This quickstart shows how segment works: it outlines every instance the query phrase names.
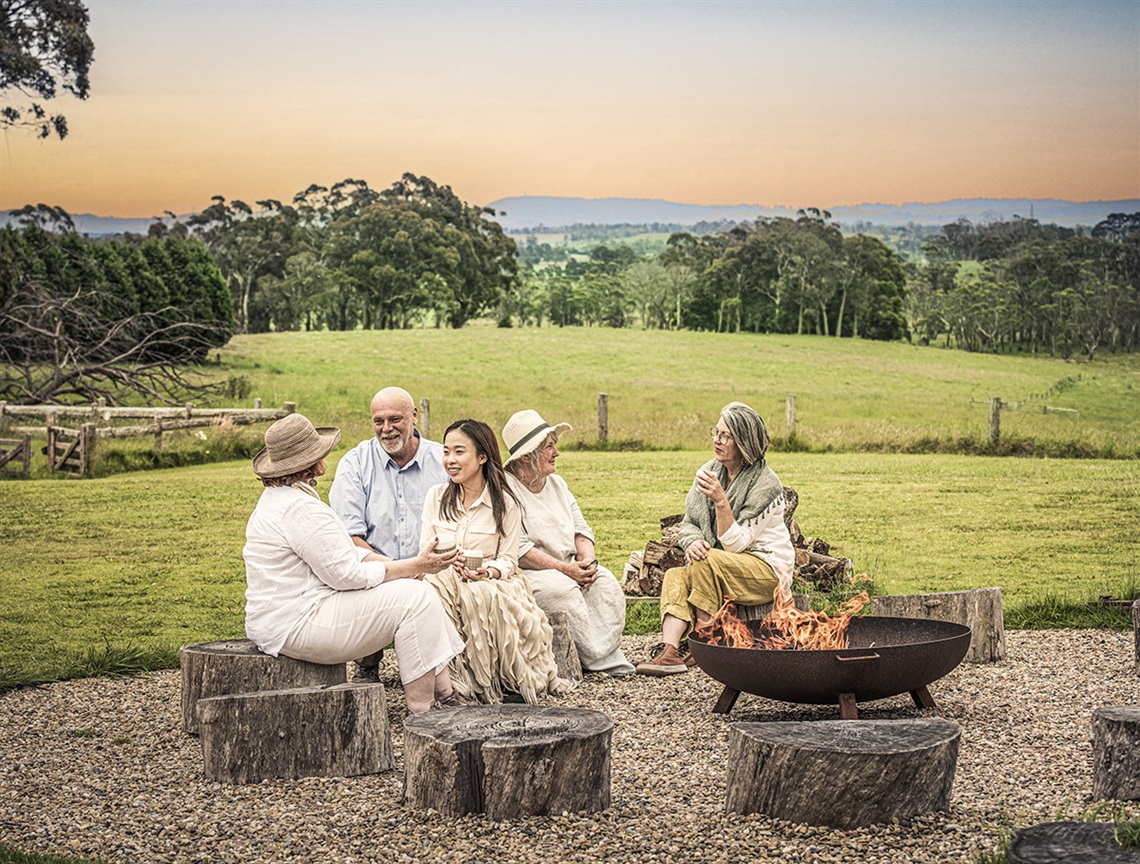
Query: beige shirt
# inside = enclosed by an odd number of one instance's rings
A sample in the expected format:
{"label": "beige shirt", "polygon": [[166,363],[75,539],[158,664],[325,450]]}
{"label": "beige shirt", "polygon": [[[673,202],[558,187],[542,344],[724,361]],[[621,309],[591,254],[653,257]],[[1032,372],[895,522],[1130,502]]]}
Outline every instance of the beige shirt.
{"label": "beige shirt", "polygon": [[533,493],[514,475],[508,473],[508,483],[522,504],[523,531],[519,551],[520,557],[535,548],[541,552],[563,563],[575,562],[577,553],[576,536],[580,534],[593,541],[594,533],[584,518],[577,502],[563,478],[556,474],[549,475],[542,489],[537,493]]}
{"label": "beige shirt", "polygon": [[437,536],[443,546],[453,542],[461,550],[479,551],[486,557],[482,566],[496,568],[504,580],[510,578],[517,570],[521,529],[520,511],[515,501],[507,495],[504,517],[504,534],[500,536],[496,528],[488,487],[484,487],[483,492],[467,511],[460,501],[457,505],[458,519],[454,521],[444,519],[440,514],[440,501],[449,483],[433,486],[426,496],[422,518],[420,549],[424,549]]}

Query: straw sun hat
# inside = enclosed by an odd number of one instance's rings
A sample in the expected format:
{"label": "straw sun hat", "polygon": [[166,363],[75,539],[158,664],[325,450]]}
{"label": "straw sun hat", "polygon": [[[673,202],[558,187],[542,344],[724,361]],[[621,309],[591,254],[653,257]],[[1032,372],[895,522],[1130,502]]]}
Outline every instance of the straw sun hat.
{"label": "straw sun hat", "polygon": [[335,427],[315,427],[304,415],[293,413],[275,422],[265,431],[265,447],[252,460],[253,471],[260,477],[274,478],[296,473],[315,464],[323,459],[334,449],[340,438],[340,430]]}
{"label": "straw sun hat", "polygon": [[502,431],[502,435],[509,452],[506,464],[534,451],[551,431],[558,437],[572,429],[571,424],[563,422],[551,427],[535,410],[528,409],[514,413],[507,422]]}

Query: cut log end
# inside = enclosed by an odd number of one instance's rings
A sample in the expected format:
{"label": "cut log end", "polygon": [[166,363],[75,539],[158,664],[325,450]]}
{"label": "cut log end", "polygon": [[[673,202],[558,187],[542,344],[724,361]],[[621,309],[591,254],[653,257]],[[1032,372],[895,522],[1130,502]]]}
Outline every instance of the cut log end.
{"label": "cut log end", "polygon": [[949,808],[961,730],[958,724],[938,718],[905,720],[739,723],[731,728],[728,761],[726,810],[740,814],[761,813],[791,821],[842,828],[860,827]]}
{"label": "cut log end", "polygon": [[451,817],[479,811],[494,819],[603,810],[610,804],[610,743],[613,721],[601,712],[582,709],[519,705],[496,705],[432,712],[411,717],[405,722],[405,802],[413,807],[432,808]]}

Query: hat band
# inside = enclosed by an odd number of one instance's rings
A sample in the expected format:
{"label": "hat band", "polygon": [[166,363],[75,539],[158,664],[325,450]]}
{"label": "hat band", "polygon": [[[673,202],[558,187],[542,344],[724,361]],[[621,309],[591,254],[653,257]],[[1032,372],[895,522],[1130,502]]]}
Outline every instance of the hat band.
{"label": "hat band", "polygon": [[539,433],[552,428],[545,421],[532,430],[509,448],[509,453],[513,455],[527,442],[533,438]]}

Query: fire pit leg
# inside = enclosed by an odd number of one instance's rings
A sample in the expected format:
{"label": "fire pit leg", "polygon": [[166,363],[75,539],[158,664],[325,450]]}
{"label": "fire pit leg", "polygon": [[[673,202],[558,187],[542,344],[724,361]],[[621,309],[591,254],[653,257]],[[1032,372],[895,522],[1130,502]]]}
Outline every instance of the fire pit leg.
{"label": "fire pit leg", "polygon": [[914,690],[909,692],[916,706],[920,708],[930,708],[937,709],[937,705],[926,686],[922,686]]}
{"label": "fire pit leg", "polygon": [[730,687],[726,685],[719,698],[713,708],[713,713],[722,714],[728,714],[734,706],[741,691]]}
{"label": "fire pit leg", "polygon": [[840,713],[841,719],[846,720],[854,720],[858,718],[855,694],[851,693],[839,693]]}

